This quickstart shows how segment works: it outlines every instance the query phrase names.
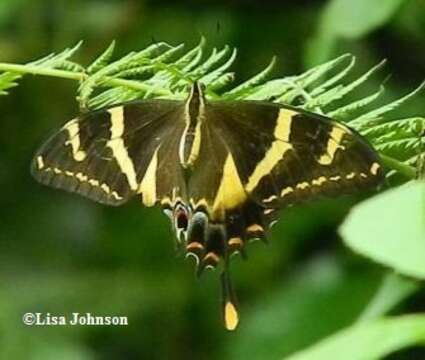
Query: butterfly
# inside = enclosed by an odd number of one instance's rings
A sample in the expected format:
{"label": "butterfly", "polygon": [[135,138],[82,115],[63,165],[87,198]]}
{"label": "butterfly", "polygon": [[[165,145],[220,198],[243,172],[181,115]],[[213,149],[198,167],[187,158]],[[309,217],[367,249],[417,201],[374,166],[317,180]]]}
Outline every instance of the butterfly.
{"label": "butterfly", "polygon": [[159,205],[171,221],[177,244],[196,259],[198,275],[206,268],[222,264],[223,315],[226,328],[232,330],[238,326],[239,316],[229,271],[230,257],[236,253],[244,254],[247,242],[252,239],[264,239],[267,230],[277,220],[280,209],[321,196],[333,196],[375,187],[383,180],[383,169],[378,155],[367,141],[352,129],[321,115],[278,103],[257,101],[211,101],[206,98],[204,86],[198,82],[194,82],[185,101],[158,99],[136,101],[81,115],[68,122],[44,143],[35,155],[32,165],[32,174],[40,183],[79,194],[103,204],[118,206],[137,195],[146,207]]}

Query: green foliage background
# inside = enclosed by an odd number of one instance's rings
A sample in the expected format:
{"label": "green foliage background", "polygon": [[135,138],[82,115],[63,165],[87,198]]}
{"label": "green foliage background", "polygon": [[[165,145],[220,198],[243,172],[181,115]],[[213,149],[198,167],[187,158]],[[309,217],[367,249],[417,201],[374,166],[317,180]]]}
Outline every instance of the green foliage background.
{"label": "green foliage background", "polygon": [[[386,195],[356,208],[338,233],[337,229],[359,197],[347,197],[307,204],[284,212],[271,233],[269,247],[255,242],[248,249],[249,261],[233,260],[232,267],[241,307],[241,323],[237,333],[226,333],[220,323],[217,273],[206,273],[200,281],[195,280],[192,263],[176,257],[168,222],[158,209],[143,209],[136,200],[121,208],[106,208],[83,199],[38,185],[29,175],[29,164],[34,151],[46,135],[74,116],[80,104],[75,100],[78,83],[59,79],[26,76],[8,96],[0,97],[2,116],[0,123],[0,186],[2,190],[0,228],[0,358],[11,359],[281,359],[292,354],[297,359],[359,359],[378,358],[393,351],[392,359],[419,359],[425,355],[419,345],[425,341],[424,294],[420,281],[397,276],[394,272],[422,279],[425,272],[425,240],[423,186],[419,185]],[[385,68],[375,73],[339,106],[375,93],[384,82],[386,90],[372,110],[403,97],[419,85],[425,76],[425,5],[420,1],[389,0],[380,2],[339,0],[286,2],[226,1],[187,2],[156,1],[31,1],[3,0],[0,4],[0,62],[26,63],[44,54],[58,52],[84,38],[84,45],[72,60],[88,65],[116,38],[116,57],[147,47],[153,42],[162,41],[175,45],[185,42],[187,51],[196,46],[202,34],[208,41],[207,47],[237,46],[239,54],[231,68],[236,74],[235,85],[258,73],[275,55],[277,60],[271,78],[297,74],[345,53],[353,53],[358,60],[348,85],[386,57],[388,62]],[[130,325],[126,327],[25,327],[20,318],[27,312],[64,314],[89,312],[100,315],[128,315]],[[394,128],[390,126],[368,135],[385,143],[389,135],[409,139],[410,143],[379,149],[400,160],[409,160],[420,150],[419,131],[410,121]],[[391,114],[394,119],[412,119],[425,113],[423,93],[419,92]],[[388,180],[388,186],[395,186],[408,180],[403,174],[397,173]],[[90,86],[80,88],[83,100],[89,100]],[[313,101],[310,107],[321,110],[323,103]],[[391,319],[379,319],[385,314],[391,315]],[[11,83],[3,77],[0,84]]]}

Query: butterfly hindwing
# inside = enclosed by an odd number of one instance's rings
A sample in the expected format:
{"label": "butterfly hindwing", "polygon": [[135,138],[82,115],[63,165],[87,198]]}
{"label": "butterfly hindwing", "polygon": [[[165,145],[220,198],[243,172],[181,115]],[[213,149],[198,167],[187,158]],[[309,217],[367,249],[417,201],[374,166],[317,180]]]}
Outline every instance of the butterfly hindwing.
{"label": "butterfly hindwing", "polygon": [[141,193],[144,203],[150,207],[157,199],[155,183],[156,179],[156,165],[154,159],[162,143],[166,144],[182,129],[183,125],[179,126],[180,112],[179,102],[164,100],[154,100],[114,107],[110,109],[88,113],[68,122],[41,147],[34,158],[31,171],[37,180],[44,184],[80,194],[99,202],[111,205],[119,205],[125,202],[134,194]]}

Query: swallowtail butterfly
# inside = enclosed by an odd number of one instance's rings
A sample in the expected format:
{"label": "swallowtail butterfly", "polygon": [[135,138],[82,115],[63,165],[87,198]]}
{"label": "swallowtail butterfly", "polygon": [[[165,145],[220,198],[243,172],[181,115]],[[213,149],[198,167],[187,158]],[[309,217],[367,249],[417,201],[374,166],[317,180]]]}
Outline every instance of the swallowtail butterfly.
{"label": "swallowtail butterfly", "polygon": [[208,101],[204,95],[204,88],[195,81],[185,102],[164,99],[144,100],[84,114],[68,122],[45,143],[35,155],[32,165],[32,174],[40,183],[80,194],[103,204],[118,206],[123,204],[135,195],[139,195],[145,206],[160,205],[171,220],[178,243],[197,260],[198,274],[206,267],[214,267],[222,261],[223,310],[225,326],[230,330],[236,329],[239,319],[229,273],[229,257],[236,252],[243,254],[248,239],[265,238],[266,229],[276,220],[278,209],[323,195],[328,196],[349,193],[378,185],[384,174],[377,154],[361,136],[348,127],[323,116],[277,103],[254,101]]}

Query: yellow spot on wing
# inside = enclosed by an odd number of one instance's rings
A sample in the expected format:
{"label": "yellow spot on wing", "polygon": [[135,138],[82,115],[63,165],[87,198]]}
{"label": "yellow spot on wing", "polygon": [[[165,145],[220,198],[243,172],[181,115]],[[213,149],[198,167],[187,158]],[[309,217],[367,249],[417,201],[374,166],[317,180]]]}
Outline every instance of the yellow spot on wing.
{"label": "yellow spot on wing", "polygon": [[281,193],[281,197],[283,197],[287,195],[288,194],[292,193],[294,191],[293,187],[289,186],[289,187],[284,188]]}
{"label": "yellow spot on wing", "polygon": [[353,172],[350,173],[346,175],[346,179],[350,180],[351,179],[352,179],[357,175]]}
{"label": "yellow spot on wing", "polygon": [[213,214],[219,216],[221,215],[224,210],[233,208],[245,201],[247,197],[239,176],[231,153],[229,153],[226,160],[223,168],[223,172],[219,188],[214,201],[213,208]]}
{"label": "yellow spot on wing", "polygon": [[334,126],[332,129],[328,139],[327,148],[324,154],[322,154],[318,161],[322,165],[330,165],[334,159],[336,151],[340,148],[344,149],[345,147],[341,145],[342,137],[348,132],[342,128],[338,126]]}
{"label": "yellow spot on wing", "polygon": [[296,186],[297,189],[301,189],[302,190],[307,188],[311,185],[307,182],[300,182],[302,183],[298,183]]}
{"label": "yellow spot on wing", "polygon": [[380,165],[379,164],[375,162],[375,164],[374,162],[370,168],[370,173],[373,175],[377,175],[378,171],[380,167]]}
{"label": "yellow spot on wing", "polygon": [[134,165],[132,161],[129,156],[122,137],[124,132],[124,109],[121,105],[110,109],[108,111],[111,117],[111,139],[107,142],[107,146],[111,149],[116,160],[121,170],[127,178],[130,188],[134,191],[138,189],[137,179],[135,170]]}
{"label": "yellow spot on wing", "polygon": [[68,139],[65,143],[65,146],[66,145],[70,144],[72,149],[73,157],[75,161],[83,161],[86,157],[87,156],[86,152],[80,149],[79,123],[77,118],[67,123],[64,127],[68,132]]}
{"label": "yellow spot on wing", "polygon": [[87,182],[88,178],[88,177],[80,172],[76,174],[75,177],[82,182]]}
{"label": "yellow spot on wing", "polygon": [[122,200],[123,198],[121,196],[120,197],[116,191],[114,191],[110,194],[117,200]]}
{"label": "yellow spot on wing", "polygon": [[99,186],[99,181],[94,179],[89,179],[88,182],[90,185],[97,187]]}
{"label": "yellow spot on wing", "polygon": [[239,316],[237,311],[234,305],[229,301],[225,303],[224,312],[225,325],[226,329],[231,331],[236,329],[237,326],[239,321]]}
{"label": "yellow spot on wing", "polygon": [[189,251],[191,251],[193,249],[201,249],[201,250],[205,247],[202,244],[196,241],[190,243],[186,246],[186,250]]}
{"label": "yellow spot on wing", "polygon": [[275,195],[271,195],[270,197],[263,200],[264,203],[268,203],[272,202],[277,199],[279,198]]}
{"label": "yellow spot on wing", "polygon": [[220,259],[216,254],[212,252],[209,252],[205,255],[204,260],[204,261],[208,261],[210,258],[213,262],[218,263]]}
{"label": "yellow spot on wing", "polygon": [[138,193],[142,193],[142,200],[145,206],[149,207],[154,205],[156,202],[156,181],[157,159],[157,154],[159,149],[159,145],[153,155],[138,189]]}
{"label": "yellow spot on wing", "polygon": [[103,183],[100,187],[102,190],[109,194],[110,194],[111,191],[110,190],[109,186],[107,184]]}
{"label": "yellow spot on wing", "polygon": [[319,186],[327,181],[326,177],[322,176],[318,177],[320,178],[314,179],[312,180],[312,184],[318,186]]}
{"label": "yellow spot on wing", "polygon": [[264,228],[258,224],[254,224],[250,225],[247,229],[246,228],[247,232],[263,232],[264,230]]}
{"label": "yellow spot on wing", "polygon": [[242,246],[243,244],[242,239],[239,237],[234,237],[228,240],[228,245],[232,246],[233,245]]}
{"label": "yellow spot on wing", "polygon": [[291,129],[292,117],[297,114],[297,112],[285,109],[281,109],[277,120],[274,135],[276,139],[269,148],[264,157],[258,164],[249,178],[246,187],[246,191],[249,193],[253,191],[263,177],[267,176],[281,159],[288,150],[292,149],[292,146],[289,142],[289,138]]}
{"label": "yellow spot on wing", "polygon": [[37,166],[39,170],[43,169],[44,167],[44,162],[42,156],[38,156],[36,160],[37,162]]}
{"label": "yellow spot on wing", "polygon": [[98,180],[88,178],[88,176],[80,172],[75,174],[74,172],[66,170],[64,171],[56,167],[52,168],[48,167],[49,168],[44,168],[43,171],[48,172],[52,172],[58,175],[62,175],[75,178],[76,179],[82,183],[87,183],[92,186],[98,188],[99,188],[109,195],[113,197],[117,200],[122,200],[123,198],[115,191],[110,192],[112,191],[111,190],[108,185],[104,183],[100,184]]}

